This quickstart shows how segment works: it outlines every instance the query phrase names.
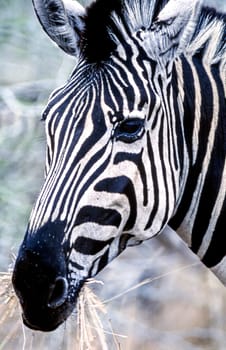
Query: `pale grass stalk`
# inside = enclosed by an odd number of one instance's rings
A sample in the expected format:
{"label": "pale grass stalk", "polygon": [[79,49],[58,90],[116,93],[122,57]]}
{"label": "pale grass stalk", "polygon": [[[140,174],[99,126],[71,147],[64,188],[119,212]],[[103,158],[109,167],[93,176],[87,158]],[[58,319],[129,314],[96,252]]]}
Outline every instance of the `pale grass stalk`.
{"label": "pale grass stalk", "polygon": [[7,318],[12,318],[18,310],[18,302],[13,289],[11,281],[12,276],[11,272],[7,273],[0,273],[0,326],[4,323]]}
{"label": "pale grass stalk", "polygon": [[[78,318],[77,322],[78,326],[78,332],[79,350],[93,350],[94,348],[93,342],[95,341],[99,342],[98,349],[107,350],[108,348],[106,341],[105,334],[101,320],[99,314],[106,314],[106,311],[103,305],[91,289],[86,285],[91,283],[90,281],[86,284],[85,284],[80,294],[78,302]],[[94,283],[94,281],[91,282]]]}
{"label": "pale grass stalk", "polygon": [[6,349],[5,348],[5,347],[10,340],[14,337],[14,335],[18,333],[18,329],[20,328],[20,321],[17,321],[14,326],[12,324],[12,328],[9,333],[5,336],[3,340],[1,340],[0,346],[0,350]]}
{"label": "pale grass stalk", "polygon": [[4,273],[0,272],[0,327],[4,324],[9,322],[10,319],[11,321],[12,325],[11,329],[7,335],[0,341],[0,350],[3,349],[13,336],[17,333],[19,328],[20,328],[20,322],[19,320],[15,322],[15,317],[19,307],[18,302],[13,289],[11,281],[12,276],[12,272],[6,272]]}
{"label": "pale grass stalk", "polygon": [[[79,350],[94,350],[93,343],[97,343],[98,349],[104,350],[108,349],[103,328],[100,317],[101,314],[106,314],[106,311],[103,305],[97,297],[87,285],[95,281],[90,281],[83,287],[78,300],[78,334]],[[12,276],[12,272],[0,273],[0,325],[15,322],[15,317],[18,317],[18,321],[16,321],[15,326],[11,328],[11,331],[0,341],[0,350],[2,349],[19,330],[21,325],[21,320],[15,312],[19,312],[19,304],[13,289],[11,280]],[[23,350],[26,348],[27,344],[26,334],[24,326],[22,324],[23,344]],[[101,283],[97,281],[96,283]]]}
{"label": "pale grass stalk", "polygon": [[112,325],[111,320],[108,320],[113,338],[116,348],[116,350],[121,350],[121,347],[119,342],[117,338],[118,337],[127,338],[129,337],[120,334],[116,334],[113,330],[113,329]]}
{"label": "pale grass stalk", "polygon": [[25,350],[26,346],[26,337],[25,328],[22,322],[22,326],[23,340],[23,346],[22,350]]}
{"label": "pale grass stalk", "polygon": [[199,261],[188,265],[182,266],[176,269],[174,269],[160,275],[154,277],[148,278],[137,284],[114,296],[101,302],[104,304],[106,304],[111,302],[133,291],[143,286],[153,282],[154,281],[159,280],[174,274],[182,272],[182,271],[190,268],[196,266],[200,265]]}
{"label": "pale grass stalk", "polygon": [[[103,329],[104,333],[108,335],[112,335],[114,337],[126,338],[124,339],[128,338],[127,336],[119,333],[115,333],[112,329],[112,327],[110,327],[111,329],[111,331],[106,331],[108,330]],[[96,329],[96,327],[89,326],[91,327],[89,328]]]}
{"label": "pale grass stalk", "polygon": [[[109,333],[113,337],[116,349],[120,350],[120,344],[116,338],[117,337],[127,338],[123,335],[114,333],[111,326],[111,332],[104,330],[101,320],[101,315],[106,313],[105,304],[109,303],[145,285],[157,280],[168,277],[173,274],[181,272],[186,269],[199,265],[199,262],[180,267],[154,277],[145,279],[145,280],[110,298],[102,302],[98,298],[88,286],[89,284],[98,283],[102,283],[94,280],[89,280],[83,287],[78,299],[77,326],[77,339],[79,346],[79,350],[108,350],[108,347],[105,335]],[[0,350],[6,345],[19,329],[21,324],[21,319],[15,322],[16,312],[19,312],[19,305],[11,283],[12,273],[8,272],[9,273],[0,273],[0,325],[11,321],[15,323],[10,332],[0,343]],[[26,336],[24,326],[22,326],[23,338],[23,350],[25,350],[26,344]]]}
{"label": "pale grass stalk", "polygon": [[[107,350],[109,349],[107,344],[105,335],[107,334],[112,336],[114,341],[116,350],[120,350],[120,346],[115,337],[128,338],[121,334],[114,333],[111,326],[111,331],[106,331],[103,326],[100,315],[107,313],[105,308],[103,304],[90,288],[88,286],[89,284],[96,283],[103,284],[102,282],[94,280],[89,280],[84,286],[80,294],[78,302],[78,332],[79,350],[95,350],[93,349],[102,350]],[[96,346],[93,343],[95,342]]]}

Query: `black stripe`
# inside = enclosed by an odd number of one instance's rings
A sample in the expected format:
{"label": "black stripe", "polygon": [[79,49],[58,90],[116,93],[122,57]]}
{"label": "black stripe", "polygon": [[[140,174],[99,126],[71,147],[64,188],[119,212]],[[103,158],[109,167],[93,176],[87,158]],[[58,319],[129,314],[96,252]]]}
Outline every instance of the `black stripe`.
{"label": "black stripe", "polygon": [[[203,187],[193,231],[194,231],[192,238],[192,251],[197,252],[202,242],[203,236],[207,229],[209,222],[207,218],[211,219],[212,212],[219,192],[221,183],[225,180],[222,179],[222,175],[225,162],[226,142],[225,143],[226,127],[226,121],[225,117],[226,113],[226,109],[223,85],[219,73],[219,68],[213,65],[212,70],[212,76],[215,80],[220,103],[219,104],[219,115],[213,117],[218,117],[218,123],[215,132],[213,145],[211,155],[208,166],[205,182]],[[208,249],[202,261],[208,266],[211,267],[219,263],[226,253],[225,237],[224,237],[223,233],[225,229],[223,225],[223,221],[226,216],[226,200],[225,200],[219,217]]]}
{"label": "black stripe", "polygon": [[[106,149],[106,147],[104,147],[99,151],[88,161],[83,170],[77,180],[77,174],[80,167],[80,164],[76,172],[73,181],[73,185],[74,189],[71,194],[71,197],[69,203],[68,208],[71,208],[71,206],[74,200],[75,193],[77,189],[77,187],[81,182],[84,178],[84,177],[87,173],[93,166],[103,155]],[[59,211],[61,213],[64,209],[64,205],[67,198],[71,190],[71,186],[67,186],[68,188],[63,198],[61,194],[65,188],[72,171],[74,171],[74,170],[77,165],[75,161],[73,161],[70,167],[70,168],[65,176],[59,189],[59,197],[61,198],[56,197],[55,202],[54,200],[53,208],[56,208],[55,207],[59,201],[60,198],[61,202],[61,205]]]}
{"label": "black stripe", "polygon": [[81,270],[85,270],[83,269],[85,268],[76,262],[72,260],[69,261],[69,262],[73,267],[74,268],[81,271]]}
{"label": "black stripe", "polygon": [[81,236],[77,238],[73,245],[73,248],[78,252],[85,255],[95,255],[105,247],[105,246],[110,245],[113,240],[113,238],[106,241],[97,240]]}
{"label": "black stripe", "polygon": [[[210,128],[213,118],[218,118],[218,124],[215,131],[213,143],[208,166],[206,173],[205,181],[203,185],[202,191],[198,205],[198,209],[192,232],[192,250],[197,253],[208,227],[209,220],[206,218],[211,218],[211,214],[215,203],[217,193],[218,193],[221,181],[221,177],[224,165],[225,159],[224,140],[222,136],[222,121],[225,117],[222,110],[218,116],[213,115],[213,92],[210,80],[201,67],[196,68],[199,69],[201,89],[202,89],[201,94],[206,97],[202,104],[203,104],[201,114],[202,115],[201,128],[199,138],[199,146],[198,155],[203,153],[203,158],[207,151],[207,146]],[[213,71],[212,77],[216,79],[219,73],[217,70]],[[222,92],[218,91],[218,94],[222,101],[224,100]],[[218,78],[217,86],[220,82]],[[222,120],[220,117],[221,113]]]}
{"label": "black stripe", "polygon": [[222,174],[223,164],[225,160],[223,162],[217,149],[213,149],[206,176],[205,181],[203,185],[202,191],[198,205],[198,209],[196,215],[193,227],[192,236],[192,244],[191,248],[194,253],[197,253],[200,247],[205,234],[208,228],[209,223],[215,203],[217,194],[218,194],[220,187]]}
{"label": "black stripe", "polygon": [[76,220],[74,224],[76,226],[89,222],[96,223],[103,226],[112,226],[119,227],[121,222],[121,216],[116,210],[112,209],[108,209],[101,207],[100,207],[88,205],[80,209],[80,210],[76,218]]}
{"label": "black stripe", "polygon": [[133,235],[129,234],[122,234],[120,237],[118,247],[118,254],[120,254],[127,246],[128,241],[133,237],[134,237]]}
{"label": "black stripe", "polygon": [[209,246],[202,260],[203,263],[208,267],[212,267],[217,265],[226,255],[226,243],[225,228],[226,206],[226,200],[225,198],[221,213],[218,220]]}
{"label": "black stripe", "polygon": [[110,193],[117,193],[126,195],[128,199],[130,206],[130,214],[126,224],[124,228],[125,231],[128,231],[132,229],[135,224],[137,215],[137,205],[136,196],[133,184],[131,180],[128,177],[124,176],[120,176],[118,177],[105,179],[96,184],[95,188],[93,188],[97,191],[104,191]]}
{"label": "black stripe", "polygon": [[[211,122],[211,118],[207,118],[207,110],[210,116],[212,112],[211,104],[213,100],[211,93],[207,91],[212,89],[207,74],[200,64],[196,63],[196,68],[199,75],[202,100],[201,102],[201,115],[203,116],[202,120],[201,129],[199,133],[199,144],[196,162],[194,165],[190,165],[186,183],[182,199],[178,207],[176,215],[170,220],[170,225],[175,231],[180,226],[190,207],[197,184],[198,179],[201,172],[203,160],[205,156]],[[193,149],[192,138],[196,115],[194,115],[195,108],[194,104],[196,95],[192,70],[185,58],[182,59],[183,67],[183,76],[185,95],[185,99],[183,104],[184,116],[184,128],[186,143],[190,161],[192,164],[193,154]],[[206,103],[206,96],[208,101]]]}
{"label": "black stripe", "polygon": [[151,144],[149,131],[147,134],[147,145],[149,158],[152,172],[152,179],[154,186],[154,191],[153,195],[154,199],[154,205],[151,212],[147,223],[145,227],[145,230],[147,230],[151,227],[153,220],[156,215],[158,209],[159,203],[159,189],[157,185],[158,183],[157,174],[157,170],[155,165],[154,158],[153,150]]}
{"label": "black stripe", "polygon": [[100,259],[98,266],[98,271],[96,272],[98,272],[104,268],[108,263],[108,261],[109,249],[106,250],[106,251]]}
{"label": "black stripe", "polygon": [[[108,158],[105,160],[104,160],[103,164],[101,164],[99,168],[95,170],[95,172],[90,176],[88,180],[83,186],[76,197],[76,202],[74,206],[74,208],[77,208],[79,202],[82,197],[88,188],[89,188],[99,175],[103,173],[109,163],[110,157],[111,159],[111,153]],[[74,199],[74,196],[77,189],[75,185],[75,188],[71,196],[68,207],[71,207],[73,203]],[[68,222],[68,226],[72,225],[71,224],[71,221],[75,218],[71,217],[73,218]]]}
{"label": "black stripe", "polygon": [[114,164],[118,164],[124,161],[129,161],[134,163],[138,168],[143,186],[143,205],[146,206],[147,206],[148,202],[147,187],[148,187],[147,182],[147,178],[146,174],[145,167],[142,160],[143,148],[140,153],[136,154],[134,154],[126,152],[118,152],[114,159]]}

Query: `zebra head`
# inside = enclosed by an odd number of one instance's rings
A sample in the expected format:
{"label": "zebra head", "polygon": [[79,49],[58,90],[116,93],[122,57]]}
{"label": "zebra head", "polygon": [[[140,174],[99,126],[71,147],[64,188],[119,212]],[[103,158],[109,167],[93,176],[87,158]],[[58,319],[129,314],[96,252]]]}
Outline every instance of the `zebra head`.
{"label": "zebra head", "polygon": [[178,87],[172,88],[172,73],[178,56],[183,52],[194,33],[200,6],[200,1],[172,0],[168,1],[144,0],[98,0],[86,10],[74,0],[33,0],[34,8],[45,31],[66,53],[76,56],[78,62],[71,76],[65,85],[52,93],[43,115],[45,121],[47,142],[46,163],[46,176],[44,184],[31,214],[27,232],[20,248],[13,275],[14,286],[22,306],[24,323],[32,328],[47,331],[54,329],[67,318],[74,308],[79,291],[86,279],[94,276],[109,262],[128,246],[137,244],[160,233],[173,215],[183,189],[186,173],[186,162],[187,152],[182,125],[181,100],[172,108],[178,96]]}

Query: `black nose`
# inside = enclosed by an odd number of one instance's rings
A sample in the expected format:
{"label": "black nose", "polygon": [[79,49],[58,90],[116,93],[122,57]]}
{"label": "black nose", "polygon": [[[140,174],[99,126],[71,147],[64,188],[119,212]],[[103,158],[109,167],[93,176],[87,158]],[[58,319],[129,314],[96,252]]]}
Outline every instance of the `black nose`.
{"label": "black nose", "polygon": [[43,331],[49,331],[53,330],[59,325],[66,320],[73,310],[75,305],[77,295],[74,287],[73,290],[68,279],[67,254],[67,243],[63,244],[64,236],[64,223],[53,223],[49,222],[41,228],[35,232],[27,232],[23,241],[20,247],[14,268],[12,281],[16,293],[18,297],[22,308],[22,312],[24,323],[30,328]]}
{"label": "black nose", "polygon": [[57,277],[55,281],[55,283],[51,284],[49,288],[49,297],[47,306],[52,309],[55,309],[63,305],[67,298],[68,294],[68,283],[65,277]]}

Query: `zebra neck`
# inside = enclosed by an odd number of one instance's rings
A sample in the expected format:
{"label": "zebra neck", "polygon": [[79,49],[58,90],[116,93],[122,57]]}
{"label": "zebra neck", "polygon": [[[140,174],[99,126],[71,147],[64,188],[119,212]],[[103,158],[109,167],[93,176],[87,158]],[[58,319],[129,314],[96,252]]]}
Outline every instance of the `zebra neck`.
{"label": "zebra neck", "polygon": [[214,66],[205,66],[198,56],[187,59],[183,58],[179,64],[183,74],[183,79],[178,84],[183,84],[178,88],[184,92],[183,100],[184,120],[184,133],[188,157],[188,162],[184,162],[185,166],[189,165],[187,171],[186,179],[182,195],[175,214],[169,224],[181,237],[186,242],[193,252],[197,254],[206,266],[211,267],[221,280],[226,284],[226,247],[225,240],[226,196],[226,162],[225,158],[226,150],[226,124],[225,87],[223,84],[223,68]]}

